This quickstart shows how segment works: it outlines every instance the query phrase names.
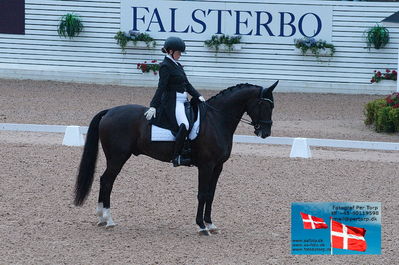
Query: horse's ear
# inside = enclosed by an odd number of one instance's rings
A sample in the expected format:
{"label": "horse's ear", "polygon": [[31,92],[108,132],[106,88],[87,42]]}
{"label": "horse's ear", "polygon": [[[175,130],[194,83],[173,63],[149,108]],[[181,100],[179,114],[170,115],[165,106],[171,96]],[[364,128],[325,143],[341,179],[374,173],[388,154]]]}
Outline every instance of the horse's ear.
{"label": "horse's ear", "polygon": [[274,84],[267,89],[268,91],[272,92],[277,85],[278,85],[279,81],[278,79]]}
{"label": "horse's ear", "polygon": [[267,98],[268,95],[270,95],[279,82],[279,80],[277,80],[273,85],[268,88],[263,90],[262,93],[262,98]]}

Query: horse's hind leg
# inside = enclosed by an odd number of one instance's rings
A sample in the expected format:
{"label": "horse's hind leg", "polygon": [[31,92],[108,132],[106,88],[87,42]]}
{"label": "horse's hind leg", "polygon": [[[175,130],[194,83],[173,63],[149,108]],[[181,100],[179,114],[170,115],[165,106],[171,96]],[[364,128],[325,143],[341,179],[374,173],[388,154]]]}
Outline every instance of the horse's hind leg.
{"label": "horse's hind leg", "polygon": [[121,170],[126,161],[129,159],[130,155],[123,155],[119,154],[116,158],[115,156],[111,159],[107,159],[107,167],[104,173],[100,179],[100,187],[98,204],[97,209],[97,214],[99,218],[98,226],[102,226],[105,225],[107,228],[116,226],[112,218],[110,210],[110,198],[114,182],[117,176]]}

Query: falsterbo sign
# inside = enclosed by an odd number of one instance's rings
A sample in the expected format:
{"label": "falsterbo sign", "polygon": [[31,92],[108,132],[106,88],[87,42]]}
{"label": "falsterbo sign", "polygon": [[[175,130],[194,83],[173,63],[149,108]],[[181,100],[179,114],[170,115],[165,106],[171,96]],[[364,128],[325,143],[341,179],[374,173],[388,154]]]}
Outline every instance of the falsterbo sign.
{"label": "falsterbo sign", "polygon": [[254,4],[244,3],[228,3],[192,1],[181,1],[121,0],[121,30],[127,32],[131,30],[139,32],[145,32],[156,38],[165,38],[169,36],[178,36],[185,39],[204,40],[215,34],[226,34],[232,36],[241,36],[244,42],[267,43],[292,43],[294,38],[311,37],[331,41],[332,29],[332,6],[288,5],[271,3],[258,3]]}

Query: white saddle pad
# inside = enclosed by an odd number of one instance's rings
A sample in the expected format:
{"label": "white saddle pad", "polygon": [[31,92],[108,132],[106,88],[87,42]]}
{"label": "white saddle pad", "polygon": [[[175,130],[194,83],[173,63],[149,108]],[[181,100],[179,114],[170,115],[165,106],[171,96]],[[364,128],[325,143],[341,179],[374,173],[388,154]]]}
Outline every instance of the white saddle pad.
{"label": "white saddle pad", "polygon": [[[152,124],[151,131],[151,141],[175,141],[175,138],[170,130],[158,127],[159,126],[153,125]],[[198,109],[198,117],[194,124],[192,129],[189,134],[188,139],[193,140],[198,136],[200,125],[200,114]]]}

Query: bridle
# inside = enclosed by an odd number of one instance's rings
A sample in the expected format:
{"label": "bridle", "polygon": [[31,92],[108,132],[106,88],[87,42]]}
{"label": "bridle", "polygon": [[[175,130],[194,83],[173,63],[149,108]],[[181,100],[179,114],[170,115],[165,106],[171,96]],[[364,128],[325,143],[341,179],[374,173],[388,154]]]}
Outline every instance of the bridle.
{"label": "bridle", "polygon": [[[251,121],[250,125],[253,125],[255,130],[258,130],[262,128],[262,126],[270,125],[270,127],[273,123],[273,121],[271,120],[258,120],[256,121]],[[259,100],[264,101],[269,101],[274,107],[274,103],[273,100],[266,98],[262,98],[263,92],[264,94],[265,89],[263,86],[260,92],[259,99]]]}
{"label": "bridle", "polygon": [[[233,119],[238,120],[243,123],[253,126],[255,130],[258,130],[262,128],[262,126],[271,125],[272,125],[273,121],[271,120],[262,120],[252,121],[245,118],[239,118],[229,114],[228,113],[227,115]],[[269,101],[273,106],[274,104],[273,100],[266,98],[262,98],[262,95],[265,89],[263,86],[260,91],[259,97],[258,100],[267,101]],[[212,106],[205,102],[203,102],[206,106],[220,113],[222,113],[220,110]],[[223,114],[225,115],[227,114],[225,113]]]}

